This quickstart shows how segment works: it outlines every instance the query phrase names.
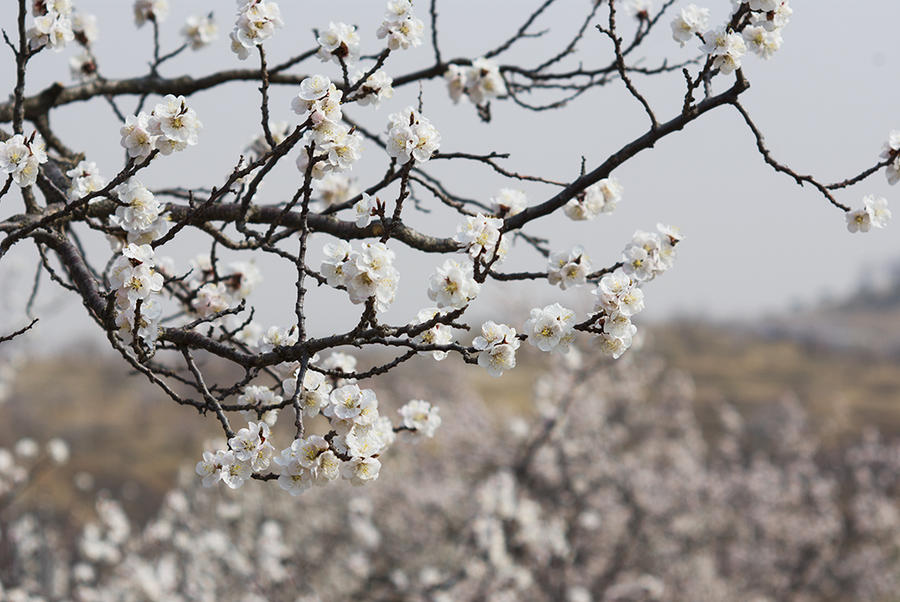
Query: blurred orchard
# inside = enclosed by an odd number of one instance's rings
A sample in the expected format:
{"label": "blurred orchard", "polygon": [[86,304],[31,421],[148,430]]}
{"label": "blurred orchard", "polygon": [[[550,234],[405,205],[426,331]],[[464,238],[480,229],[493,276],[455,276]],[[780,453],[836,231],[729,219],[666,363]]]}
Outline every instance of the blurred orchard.
{"label": "blurred orchard", "polygon": [[[705,438],[691,409],[691,383],[641,352],[637,316],[652,299],[653,281],[672,267],[684,236],[677,226],[660,223],[624,236],[620,254],[593,258],[591,239],[556,247],[547,231],[550,218],[613,221],[618,202],[633,202],[615,169],[713,112],[735,110],[756,141],[760,162],[821,194],[822,211],[840,211],[850,233],[885,227],[890,217],[886,199],[855,191],[882,169],[891,185],[900,180],[900,131],[874,142],[870,168],[837,182],[797,172],[773,155],[740,97],[751,86],[741,64],[754,60],[774,69],[793,11],[784,0],[719,1],[714,10],[645,0],[571,2],[566,42],[524,62],[504,59],[547,33],[542,19],[555,0],[534,4],[509,38],[472,40],[472,56],[446,57],[440,40],[466,32],[444,30],[439,1],[390,0],[379,22],[321,22],[311,34],[283,16],[275,2],[239,0],[233,10],[171,23],[166,0],[136,0],[133,30],[108,14],[84,14],[69,0],[18,2],[16,29],[4,31],[7,69],[16,73],[15,88],[1,107],[0,263],[13,249],[30,248],[36,273],[12,284],[31,294],[19,327],[0,333],[0,388],[12,386],[14,350],[38,321],[32,302],[43,277],[77,296],[123,368],[147,379],[167,401],[217,424],[220,434],[190,466],[148,525],[135,525],[111,496],[97,499],[97,521],[72,534],[33,513],[1,514],[0,580],[8,600],[570,600],[888,600],[897,589],[900,513],[894,501],[899,450],[870,433],[826,468],[802,408],[788,399],[779,408],[771,450],[755,451],[736,410],[720,406],[721,432]],[[536,153],[592,146],[592,136],[555,127],[558,112],[607,88],[625,89],[646,116],[645,130],[596,165],[583,158],[563,172],[527,173],[512,162],[502,139],[478,140],[453,120],[452,111],[473,113],[485,124],[507,109],[539,115],[546,126],[533,133]],[[524,352],[544,354],[532,410],[495,424],[465,385],[471,371],[509,380]],[[68,460],[66,442],[23,439],[0,453],[2,496],[12,501],[36,472]],[[92,44],[105,32],[153,38],[153,51],[129,78],[109,77]],[[554,290],[554,303],[471,309],[485,291],[524,282]],[[179,61],[212,45],[231,45],[231,62],[210,73],[178,73]],[[645,61],[641,45],[652,37],[697,49],[688,60]],[[28,81],[45,62],[68,60],[74,83],[37,88]],[[58,129],[54,112],[87,106],[103,108],[107,120],[84,119],[76,136]],[[682,92],[656,107],[640,91],[649,77],[680,80]],[[278,323],[253,305],[268,280],[284,284]],[[371,384],[413,363],[428,377],[380,391]],[[82,148],[104,132],[117,133],[119,146],[100,163]],[[228,118],[197,111],[194,100],[213,89],[228,106]],[[487,174],[506,183],[470,198],[468,184]],[[228,134],[237,123],[254,124],[250,143]],[[417,299],[409,316],[390,311],[398,298]],[[607,43],[604,55],[579,51],[587,38]],[[411,106],[392,100],[402,88],[416,92]],[[208,170],[182,169],[198,152]],[[168,30],[181,30],[182,44],[167,48]],[[284,37],[294,40],[292,54],[271,44]],[[580,291],[591,291],[587,310],[579,308]],[[226,37],[214,17],[233,27]]]}

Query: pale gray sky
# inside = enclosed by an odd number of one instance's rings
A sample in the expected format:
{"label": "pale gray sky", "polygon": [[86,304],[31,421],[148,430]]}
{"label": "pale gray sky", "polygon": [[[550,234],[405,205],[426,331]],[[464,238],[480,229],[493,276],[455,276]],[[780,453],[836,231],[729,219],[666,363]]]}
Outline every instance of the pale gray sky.
{"label": "pale gray sky", "polygon": [[[634,323],[686,314],[719,318],[759,317],[828,296],[844,296],[855,288],[864,274],[900,260],[896,231],[900,223],[864,234],[849,234],[842,214],[809,186],[803,188],[765,165],[737,111],[723,106],[615,170],[626,192],[615,213],[577,224],[559,214],[526,230],[552,239],[554,250],[584,244],[597,267],[613,264],[636,229],[653,230],[658,221],[680,226],[686,235],[675,268],[645,287],[646,310]],[[741,96],[777,160],[829,183],[850,177],[874,164],[891,129],[899,129],[900,57],[896,33],[900,4],[892,0],[793,0],[794,15],[783,33],[784,45],[769,62],[747,56],[743,69],[753,88]],[[493,102],[493,123],[481,125],[470,103],[451,104],[443,81],[433,80],[423,86],[425,113],[442,134],[442,151],[510,152],[507,169],[565,181],[577,177],[582,154],[590,170],[626,143],[648,131],[647,116],[619,82],[589,92],[562,110],[536,115],[507,102]],[[244,145],[259,129],[258,92],[245,82],[198,94],[189,101],[205,124],[200,143],[175,157],[159,159],[140,177],[148,186],[209,186],[229,171]],[[285,26],[266,47],[270,65],[313,45],[311,30],[341,20],[359,26],[365,55],[379,52],[382,43],[373,36],[385,7],[380,0],[344,0],[319,3],[281,1]],[[535,2],[453,0],[440,3],[440,38],[444,57],[476,57],[510,35]],[[100,38],[95,49],[103,73],[111,79],[145,73],[152,46],[150,26],[135,31],[129,2],[77,0],[77,9],[98,15]],[[162,26],[164,51],[174,49],[185,17],[215,10],[220,32],[214,47],[184,54],[162,67],[163,75],[204,74],[219,69],[255,66],[254,57],[241,64],[227,47],[234,18],[234,1],[178,1]],[[51,118],[60,135],[72,148],[82,148],[109,178],[122,164],[118,121],[100,100],[56,110]],[[544,283],[522,287],[489,282],[478,307],[485,315],[520,327],[530,306],[557,301],[581,312],[588,307],[587,291],[561,291]],[[556,49],[579,24],[589,0],[564,0],[535,28],[551,30],[545,38],[523,42],[499,61],[534,63],[548,45]],[[429,273],[444,259],[400,253],[401,282],[396,303],[386,317],[392,322],[406,321],[429,302],[425,295]],[[266,283],[250,300],[259,306],[262,325],[287,324],[291,318],[293,285],[283,264],[261,258]],[[678,72],[653,78],[634,78],[662,121],[680,112],[684,82]],[[462,194],[485,201],[509,182],[486,170],[456,171],[453,163],[432,167]],[[309,306],[314,334],[323,334],[359,315],[342,292],[318,293]],[[61,294],[45,282],[39,305],[75,306],[42,325],[42,333],[93,328],[74,296]],[[59,53],[43,52],[29,66],[28,95],[55,81],[70,83],[67,62],[77,47]],[[681,47],[671,38],[667,15],[640,53],[651,67],[665,55],[678,62],[700,54],[696,43]],[[346,113],[381,132],[389,114],[415,102],[419,87],[407,85],[380,109],[353,107]],[[880,172],[854,188],[836,193],[839,201],[857,208],[868,193],[886,197],[898,212],[897,192]],[[393,76],[432,64],[431,50],[425,46],[392,55],[385,68]],[[265,201],[283,201],[299,180],[291,157],[262,192]],[[596,31],[589,31],[577,59],[596,66],[609,60],[612,45]],[[370,143],[355,173],[364,184],[387,165],[379,149]],[[505,269],[543,270],[546,263],[531,250],[517,244]],[[272,119],[297,122],[288,104],[297,91],[281,87],[272,92]],[[35,253],[23,243],[14,255],[25,275],[17,306],[28,296]],[[444,215],[423,222],[431,235],[452,236],[457,221]],[[12,91],[14,62],[8,49],[3,53],[0,84]],[[731,7],[728,0],[710,0],[711,25],[722,23]],[[556,192],[548,186],[513,184],[525,190],[535,204]],[[172,246],[179,268],[185,269],[196,247]],[[338,78],[338,67],[311,61],[304,68]],[[24,322],[20,317],[3,310],[0,325],[3,332]],[[12,36],[14,12],[8,5],[0,24]],[[415,13],[428,23],[428,2],[418,1]],[[515,309],[512,315],[490,304],[504,300]],[[133,98],[119,104],[126,114],[135,110]],[[18,199],[3,198],[4,217]],[[11,279],[6,273],[0,283],[7,297]],[[722,91],[731,80],[719,77],[715,89]],[[328,240],[314,236],[315,253]],[[89,243],[105,254],[104,242]],[[634,26],[622,15],[625,31]]]}

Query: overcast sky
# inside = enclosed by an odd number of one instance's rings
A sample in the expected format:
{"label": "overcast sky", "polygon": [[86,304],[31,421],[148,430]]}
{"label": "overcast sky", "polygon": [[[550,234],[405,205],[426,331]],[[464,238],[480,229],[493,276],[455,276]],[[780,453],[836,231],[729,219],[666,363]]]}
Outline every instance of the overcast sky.
{"label": "overcast sky", "polygon": [[[584,244],[597,267],[613,264],[636,229],[653,230],[658,221],[678,225],[686,235],[675,268],[645,287],[645,311],[635,323],[681,315],[753,319],[829,297],[848,295],[861,281],[900,260],[897,236],[900,221],[866,234],[849,234],[843,215],[810,187],[801,187],[764,164],[751,133],[735,110],[722,106],[614,171],[625,192],[616,213],[578,224],[558,215],[526,230],[550,238],[554,250]],[[747,56],[743,68],[752,88],[741,97],[777,160],[828,183],[851,177],[874,164],[891,129],[900,129],[900,47],[896,33],[900,4],[894,0],[793,0],[794,15],[783,33],[784,45],[769,62]],[[510,152],[507,169],[563,181],[577,177],[582,155],[591,169],[649,128],[645,113],[619,82],[590,91],[560,111],[533,114],[502,101],[493,103],[493,122],[482,125],[470,103],[451,104],[443,81],[433,80],[423,86],[424,111],[443,136],[441,151]],[[259,129],[258,92],[245,82],[194,95],[190,101],[205,125],[200,144],[173,158],[160,159],[140,176],[147,186],[209,186],[230,170],[245,144]],[[444,57],[476,57],[510,35],[536,2],[452,0],[440,3],[440,39]],[[347,0],[324,3],[280,2],[285,26],[266,47],[270,65],[313,46],[312,30],[340,20],[360,26],[364,54],[378,53],[382,43],[373,36],[385,7],[379,0]],[[77,0],[76,9],[99,16],[100,38],[95,48],[103,74],[113,79],[145,73],[152,46],[151,28],[134,29],[129,2]],[[256,65],[254,58],[242,63],[227,48],[234,18],[234,1],[177,2],[162,26],[164,51],[174,49],[185,17],[215,10],[220,29],[215,47],[185,53],[162,68],[164,76],[201,75],[215,70]],[[59,135],[74,149],[83,149],[109,178],[121,167],[120,124],[103,101],[71,105],[50,114]],[[529,306],[558,301],[581,312],[589,306],[587,291],[561,291],[546,284],[527,287],[488,284],[478,311],[520,327]],[[498,62],[535,64],[549,48],[557,49],[579,25],[589,0],[562,0],[534,29],[550,29],[543,38],[522,43]],[[393,323],[406,321],[425,305],[428,275],[443,259],[401,253],[399,297],[386,318]],[[281,263],[260,259],[267,284],[249,300],[260,307],[264,327],[290,321],[292,284]],[[77,300],[45,283],[39,302],[46,332],[81,322],[88,331],[92,326]],[[634,81],[663,121],[679,114],[683,97],[684,78],[677,73]],[[0,265],[0,279],[7,310],[0,313],[0,329],[5,332],[24,321],[9,311],[27,298],[36,255],[25,243],[11,255],[27,283],[11,301],[9,267]],[[434,167],[461,195],[486,200],[509,182],[486,170],[455,172],[453,163]],[[325,334],[343,322],[355,322],[358,311],[336,292],[319,294],[309,306],[315,334]],[[29,65],[27,94],[35,94],[52,81],[70,82],[67,60],[79,50],[74,46],[60,53],[43,52]],[[671,38],[670,11],[640,53],[646,66],[698,56],[696,42],[682,48]],[[406,86],[379,109],[352,107],[346,113],[381,132],[390,113],[416,102],[418,86]],[[886,197],[896,212],[900,207],[882,171],[850,190],[837,191],[838,200],[856,209],[868,193]],[[385,67],[392,76],[430,65],[434,55],[425,46],[393,55]],[[262,192],[266,203],[287,199],[298,178],[292,159]],[[607,63],[612,45],[596,31],[589,31],[577,59],[595,65]],[[526,247],[517,244],[506,269],[544,270],[546,263]],[[281,88],[272,91],[272,120],[298,121],[288,106],[296,90]],[[361,179],[383,173],[385,157],[366,165],[367,156],[382,152],[370,143],[353,175]],[[539,185],[512,184],[527,191],[533,205],[553,195],[556,189]],[[728,0],[710,0],[711,26],[724,22],[731,5]],[[424,220],[432,235],[452,236],[457,220]],[[8,49],[3,55],[0,82],[11,92],[15,64]],[[320,72],[338,79],[337,66],[310,61],[298,73]],[[171,246],[180,269],[199,248]],[[0,24],[11,36],[16,31],[10,2]],[[428,2],[418,1],[415,13],[428,23]],[[74,306],[51,322],[49,307]],[[4,218],[19,198],[3,198]],[[109,252],[100,239],[89,244],[101,254]],[[715,89],[722,91],[732,80],[719,77]],[[316,254],[327,239],[313,237]],[[119,104],[129,114],[135,99]],[[634,26],[623,16],[623,29]]]}

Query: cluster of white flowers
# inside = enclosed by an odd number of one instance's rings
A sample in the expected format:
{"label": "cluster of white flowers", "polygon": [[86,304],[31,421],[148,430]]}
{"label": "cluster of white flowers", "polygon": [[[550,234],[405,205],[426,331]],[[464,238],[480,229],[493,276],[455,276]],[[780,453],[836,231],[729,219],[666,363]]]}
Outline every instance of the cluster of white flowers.
{"label": "cluster of white flowers", "polygon": [[389,0],[383,22],[375,34],[380,39],[388,38],[388,48],[392,50],[407,49],[411,46],[415,47],[422,44],[424,37],[424,23],[412,14],[412,2],[408,0]]}
{"label": "cluster of white flowers", "polygon": [[115,322],[120,336],[126,344],[133,344],[135,331],[145,345],[152,349],[158,336],[159,324],[162,312],[160,304],[151,295],[160,294],[164,281],[163,276],[155,270],[154,252],[151,246],[146,244],[140,245],[128,243],[111,266],[109,278],[110,284],[116,291],[116,305],[118,312]]}
{"label": "cluster of white flowers", "polygon": [[411,107],[407,107],[404,111],[390,115],[387,131],[388,138],[386,148],[389,156],[397,159],[399,163],[405,164],[414,159],[417,166],[429,160],[440,147],[441,136],[427,118]]}
{"label": "cluster of white flowers", "polygon": [[[342,472],[342,464],[330,446],[327,440],[317,435],[312,435],[304,439],[296,439],[290,448],[282,451],[283,456],[274,460],[282,467],[278,482],[279,486],[293,496],[297,496],[313,485],[322,486],[340,477]],[[373,462],[364,464],[361,473],[372,479],[377,478],[381,463],[375,458]]]}
{"label": "cluster of white flowers", "polygon": [[768,30],[773,31],[782,28],[789,22],[789,18],[793,12],[787,0],[744,0],[742,4],[747,4],[752,13],[751,17],[753,25],[762,25]]}
{"label": "cluster of white flowers", "polygon": [[454,103],[458,102],[463,95],[467,95],[472,102],[479,105],[488,100],[501,96],[506,93],[506,85],[495,62],[485,58],[481,57],[472,61],[471,66],[450,64],[444,76],[448,84],[448,91]]}
{"label": "cluster of white flowers", "polygon": [[853,211],[846,212],[847,227],[850,232],[868,232],[872,226],[879,228],[885,228],[891,216],[891,212],[887,207],[887,200],[881,197],[876,197],[871,194],[863,198],[864,204],[864,208]]}
{"label": "cluster of white flowers", "polygon": [[893,185],[900,181],[900,131],[894,130],[890,132],[889,139],[883,144],[883,151],[880,156],[884,159],[891,160],[886,169],[886,176],[890,185]]}
{"label": "cluster of white flowers", "polygon": [[421,435],[432,439],[436,430],[440,427],[442,420],[438,412],[439,408],[427,401],[419,400],[411,400],[398,410],[402,418],[402,426],[409,430],[403,431],[405,438],[416,442]]}
{"label": "cluster of white flowers", "polygon": [[354,206],[354,210],[356,217],[356,225],[361,228],[368,226],[371,222],[372,218],[378,216],[378,212],[384,210],[384,205],[379,198],[371,196],[363,192],[359,201]]}
{"label": "cluster of white flowers", "polygon": [[162,103],[157,104],[149,116],[144,112],[128,116],[125,124],[120,130],[122,146],[127,149],[129,157],[141,160],[149,156],[154,149],[159,150],[164,155],[183,150],[188,146],[197,145],[199,138],[199,133],[203,127],[194,110],[188,107],[183,96],[170,95],[165,96]]}
{"label": "cluster of white flowers", "polygon": [[36,182],[40,164],[46,163],[48,160],[43,139],[39,133],[33,132],[31,136],[27,138],[22,134],[16,134],[4,142],[0,142],[0,170],[11,176],[14,182],[21,187],[30,186]]}
{"label": "cluster of white flowers", "polygon": [[[357,359],[352,355],[342,352],[332,352],[321,364],[321,368],[325,370],[339,370],[346,374],[351,374],[356,371]],[[336,388],[347,384],[352,384],[357,382],[355,378],[335,378],[333,384]],[[314,357],[311,361],[316,361]]]}
{"label": "cluster of white flowers", "polygon": [[442,267],[436,269],[435,273],[431,275],[427,295],[430,300],[437,303],[438,308],[460,309],[464,307],[480,293],[480,285],[474,278],[474,266],[469,258],[460,262],[454,259],[446,259]]}
{"label": "cluster of white flowers", "polygon": [[759,11],[752,13],[752,24],[744,29],[742,33],[749,50],[753,52],[760,58],[767,60],[780,48],[782,41],[780,30],[789,22],[788,18],[793,12],[786,1],[776,0],[752,0],[749,4],[751,10]]}
{"label": "cluster of white flowers", "polygon": [[208,15],[196,15],[188,17],[181,33],[190,45],[193,50],[198,50],[207,46],[218,38],[218,27],[212,17],[212,12]]}
{"label": "cluster of white flowers", "polygon": [[745,29],[743,35],[750,51],[754,52],[759,57],[767,60],[781,47],[782,39],[779,31],[770,31],[761,26],[753,26]]}
{"label": "cluster of white flowers", "polygon": [[321,34],[317,39],[320,46],[316,56],[325,63],[331,60],[338,64],[351,65],[359,59],[360,49],[360,38],[355,26],[338,23],[330,22],[328,30]]}
{"label": "cluster of white flowers", "polygon": [[228,442],[230,450],[220,450],[214,453],[208,451],[203,453],[203,460],[197,464],[196,471],[202,478],[203,486],[210,487],[223,480],[229,488],[237,489],[256,472],[267,470],[275,450],[269,441],[270,435],[269,425],[261,421],[257,423],[249,422],[247,428],[241,429]]}
{"label": "cluster of white flowers", "polygon": [[299,341],[299,332],[297,326],[295,325],[289,328],[274,326],[270,327],[258,340],[256,346],[260,353],[267,353],[272,351],[277,347],[293,345]]}
{"label": "cluster of white flowers", "polygon": [[[450,326],[439,323],[413,337],[413,342],[422,345],[446,345],[451,343],[453,339],[453,335]],[[419,311],[414,319],[410,321],[409,326],[415,326],[426,323],[442,313],[440,309],[436,308],[426,308]],[[419,355],[431,355],[434,359],[439,361],[444,359],[448,356],[448,351],[436,350],[429,351],[418,351]]]}
{"label": "cluster of white flowers", "polygon": [[[381,467],[377,456],[396,441],[395,429],[389,417],[379,415],[377,396],[371,389],[360,389],[355,380],[326,376],[323,371],[336,370],[351,374],[356,370],[356,358],[345,353],[333,352],[325,361],[319,362],[318,355],[311,357],[298,392],[300,362],[278,365],[278,369],[285,375],[281,384],[283,395],[278,395],[266,386],[247,385],[237,400],[238,404],[251,407],[241,412],[249,421],[248,428],[242,429],[228,441],[228,449],[205,453],[196,467],[204,486],[210,487],[223,480],[230,488],[239,488],[245,480],[268,469],[272,459],[280,467],[279,486],[295,497],[313,485],[322,486],[341,477],[355,485],[362,485],[377,478]],[[331,431],[324,437],[317,435],[295,440],[277,456],[270,440],[270,429],[277,419],[277,409],[273,408],[296,395],[303,413],[310,418],[321,415],[329,420]],[[442,422],[437,408],[424,401],[413,399],[399,410],[405,438],[415,440],[421,435],[431,437]],[[259,344],[262,351],[271,350],[274,346],[297,342],[296,327],[289,330],[273,327]]]}
{"label": "cluster of white flowers", "polygon": [[724,26],[701,33],[706,28],[709,14],[708,9],[702,9],[693,4],[683,9],[672,23],[673,37],[683,46],[693,35],[700,34],[703,42],[701,50],[713,59],[712,66],[724,74],[728,74],[741,67],[741,59],[748,50],[767,60],[780,48],[782,41],[780,30],[789,22],[789,18],[793,11],[786,0],[749,0],[749,2],[735,2],[735,11],[739,10],[746,4],[750,12],[749,23],[739,34]]}
{"label": "cluster of white flowers", "polygon": [[487,321],[481,327],[482,335],[474,339],[473,344],[474,348],[480,352],[478,359],[479,366],[485,368],[491,377],[500,377],[504,371],[510,370],[515,367],[516,363],[515,351],[520,345],[515,329],[503,324],[497,324],[492,321]]}
{"label": "cluster of white flowers", "polygon": [[502,219],[488,217],[479,212],[476,216],[468,216],[465,222],[458,225],[456,234],[452,239],[474,260],[480,258],[482,262],[487,263],[497,257],[497,263],[502,263],[508,251],[508,240],[502,237],[500,230],[504,224]]}
{"label": "cluster of white flowers", "polygon": [[136,27],[141,27],[148,21],[152,21],[158,24],[167,17],[169,10],[169,5],[167,0],[136,0],[133,7]]}
{"label": "cluster of white flowers", "polygon": [[601,180],[585,189],[563,207],[566,216],[575,221],[591,220],[601,213],[612,213],[622,196],[623,188],[613,176]]}
{"label": "cluster of white flowers", "polygon": [[30,50],[36,50],[48,45],[57,52],[61,51],[67,44],[75,39],[75,34],[71,18],[73,7],[71,0],[43,0],[34,2],[32,10],[34,18],[34,24],[26,33]]}
{"label": "cluster of white flowers", "polygon": [[354,251],[347,241],[326,244],[324,248],[326,256],[321,269],[330,286],[345,286],[353,304],[361,304],[371,297],[375,298],[375,308],[381,312],[386,311],[394,299],[399,281],[399,272],[393,267],[394,253],[382,242],[371,243],[363,242],[361,252]]}
{"label": "cluster of white flowers", "polygon": [[355,384],[348,384],[331,391],[327,402],[321,410],[322,414],[329,418],[333,434],[329,439],[316,435],[293,441],[292,445],[281,452],[281,457],[274,460],[282,467],[279,485],[294,497],[313,485],[322,486],[341,477],[356,485],[362,485],[378,477],[381,465],[376,456],[395,441],[393,426],[388,418],[379,415],[377,397],[371,389],[361,389]]}
{"label": "cluster of white flowers", "polygon": [[521,212],[527,207],[528,201],[525,191],[503,187],[499,190],[496,196],[490,198],[490,204],[492,212],[499,217],[505,218],[513,216]]}
{"label": "cluster of white flowers", "polygon": [[189,314],[206,317],[236,306],[251,293],[253,289],[262,279],[261,273],[253,260],[233,262],[223,267],[217,266],[214,271],[209,254],[200,254],[191,261],[191,271],[184,282],[193,293],[190,298],[190,305],[184,307]]}
{"label": "cluster of white flowers", "polygon": [[593,311],[602,315],[603,331],[594,341],[602,352],[617,358],[630,347],[637,329],[631,322],[631,317],[643,310],[643,293],[639,286],[639,282],[620,271],[603,277],[594,293],[598,298]]}
{"label": "cluster of white flowers", "polygon": [[673,38],[680,43],[682,47],[696,35],[707,30],[710,11],[706,8],[700,8],[693,4],[682,8],[680,14],[676,16],[671,25],[673,32]]}
{"label": "cluster of white flowers", "polygon": [[[123,229],[126,233],[127,243],[147,244],[165,235],[169,230],[170,226],[169,215],[161,212],[161,206],[154,196],[137,178],[132,177],[112,190],[122,204],[118,206],[114,215],[109,217],[110,224]],[[118,245],[119,238],[110,238],[115,249]]]}
{"label": "cluster of white flowers", "polygon": [[[352,169],[353,165],[360,158],[362,137],[340,121],[342,117],[341,104],[343,94],[325,75],[315,75],[301,81],[300,91],[291,104],[292,110],[310,121],[312,126],[305,135],[307,139],[314,143],[314,154],[316,161],[313,166],[312,176],[316,179],[320,179],[330,172],[338,173]],[[304,173],[309,163],[309,155],[304,149],[297,158],[297,168]]]}
{"label": "cluster of white flowers", "polygon": [[640,282],[648,281],[672,267],[676,255],[675,246],[683,237],[679,229],[668,225],[658,224],[659,233],[652,232],[636,231],[631,242],[625,248],[622,255],[622,270],[624,274]]}
{"label": "cluster of white flowers", "polygon": [[712,67],[718,69],[723,74],[729,74],[741,67],[741,57],[747,52],[747,46],[741,34],[732,31],[723,26],[713,30],[708,31],[702,34],[703,44],[700,49],[713,58]]}
{"label": "cluster of white flowers", "polygon": [[[379,108],[382,100],[392,98],[394,91],[392,86],[393,80],[383,69],[379,69],[370,75],[360,87],[354,98],[358,105],[365,106],[372,104],[376,109]],[[366,71],[358,71],[353,78],[354,85],[365,75]]]}
{"label": "cluster of white flowers", "polygon": [[94,162],[80,161],[76,167],[65,172],[71,179],[67,194],[68,199],[73,201],[83,197],[91,193],[102,189],[107,183],[106,179],[100,176],[98,168]]}
{"label": "cluster of white flowers", "polygon": [[541,351],[564,354],[568,353],[575,336],[574,324],[575,320],[575,313],[571,310],[565,308],[557,303],[542,308],[535,308],[531,310],[530,317],[524,322],[523,331],[530,345],[538,347]]}
{"label": "cluster of white flowers", "polygon": [[284,26],[277,3],[260,0],[237,0],[238,8],[238,17],[235,24],[235,28],[230,35],[232,51],[237,54],[240,60],[244,60],[249,57],[250,51],[256,46],[260,45],[266,40],[274,35],[274,31]]}
{"label": "cluster of white flowers", "polygon": [[249,422],[253,420],[258,420],[272,428],[276,422],[278,414],[278,409],[263,409],[268,407],[280,404],[283,400],[282,396],[278,395],[266,386],[248,385],[243,389],[243,394],[238,397],[237,402],[240,405],[248,405],[254,409],[240,411],[242,415]]}
{"label": "cluster of white flowers", "polygon": [[[304,374],[302,386],[298,396],[299,404],[305,414],[310,417],[316,416],[328,405],[333,387],[324,374],[308,368]],[[289,367],[294,368],[282,382],[282,389],[286,397],[292,398],[297,390],[297,383],[300,367],[299,363],[294,363]],[[315,356],[310,363],[316,360]]]}
{"label": "cluster of white flowers", "polygon": [[652,279],[672,266],[675,258],[675,247],[684,238],[679,230],[672,226],[658,224],[659,234],[637,231],[623,252],[622,267],[602,278],[597,288],[593,293],[598,298],[593,310],[602,324],[602,330],[594,341],[602,353],[618,358],[630,347],[637,330],[630,319],[644,308],[643,293],[639,285]]}
{"label": "cluster of white flowers", "polygon": [[548,269],[548,280],[551,285],[559,285],[564,291],[567,287],[584,285],[592,267],[590,258],[582,246],[576,246],[570,251],[563,251],[555,252],[550,255]]}

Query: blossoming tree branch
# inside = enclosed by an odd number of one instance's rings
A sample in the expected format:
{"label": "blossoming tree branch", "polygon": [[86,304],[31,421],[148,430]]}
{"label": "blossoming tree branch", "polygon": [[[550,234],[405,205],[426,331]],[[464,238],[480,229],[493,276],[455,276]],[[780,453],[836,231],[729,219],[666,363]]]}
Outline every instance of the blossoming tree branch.
{"label": "blossoming tree branch", "polygon": [[[614,175],[618,166],[715,110],[737,110],[752,132],[764,161],[800,184],[810,184],[845,215],[850,232],[884,226],[890,216],[885,199],[866,196],[858,210],[840,200],[848,189],[883,169],[892,185],[900,178],[900,132],[892,132],[879,161],[855,177],[831,184],[777,162],[739,97],[749,86],[741,61],[775,59],[792,11],[785,0],[734,1],[724,22],[710,23],[710,10],[692,4],[677,11],[672,0],[655,10],[646,0],[584,2],[568,44],[529,67],[503,62],[512,47],[540,34],[541,18],[554,0],[539,4],[509,39],[498,40],[478,56],[447,58],[441,51],[440,2],[389,0],[382,22],[360,27],[332,22],[322,26],[306,49],[291,57],[266,54],[267,42],[289,29],[274,1],[239,0],[229,40],[219,40],[212,15],[191,17],[183,26],[184,44],[167,52],[158,41],[169,9],[165,0],[136,0],[135,25],[153,34],[154,50],[148,74],[123,80],[103,77],[103,59],[91,51],[103,19],[78,12],[70,0],[19,0],[16,31],[3,31],[8,64],[15,66],[16,84],[10,101],[1,104],[0,165],[3,172],[0,259],[15,245],[32,244],[53,282],[80,295],[87,313],[122,358],[176,402],[215,417],[227,438],[227,448],[205,453],[196,470],[205,485],[241,486],[246,479],[273,480],[292,495],[342,479],[361,486],[379,476],[380,456],[398,438],[432,437],[442,421],[435,404],[412,399],[391,416],[365,381],[421,354],[439,362],[453,355],[498,377],[516,366],[516,352],[524,342],[548,353],[567,353],[579,338],[615,359],[627,351],[637,330],[631,319],[644,308],[644,287],[672,266],[682,235],[673,225],[635,233],[619,255],[597,264],[584,245],[551,249],[540,236],[542,219],[560,211],[573,220],[591,220],[614,211],[627,186]],[[456,104],[472,104],[483,121],[512,103],[535,112],[553,111],[594,88],[623,85],[647,115],[647,129],[595,166],[583,164],[568,182],[506,168],[499,153],[481,155],[454,150],[464,143],[428,110],[433,94],[448,94]],[[230,154],[231,172],[202,186],[150,190],[141,181],[143,170],[204,148],[204,116],[191,107],[194,94],[239,82],[258,89],[258,137],[248,146],[205,150]],[[560,288],[591,286],[597,301],[584,317],[558,303],[475,325],[467,323],[469,304],[484,288],[515,280],[543,281]],[[124,162],[116,173],[99,167],[50,126],[54,110],[83,101],[109,104],[110,127],[120,131]],[[256,322],[249,295],[262,276],[253,259],[263,253],[277,257],[295,284],[292,324]],[[328,287],[344,291],[357,320],[355,327],[320,338],[310,335],[307,298]],[[468,200],[431,172],[436,162],[477,164],[508,179],[510,185]],[[186,51],[229,42],[236,62],[210,75],[163,78],[158,68]],[[35,58],[78,44],[82,50],[69,61],[76,83],[32,91],[28,77]],[[642,65],[639,48],[651,35],[698,47],[697,57],[682,64]],[[434,257],[428,290],[407,290],[393,261],[400,245]],[[669,73],[684,80],[684,92],[664,106],[653,106],[640,91],[640,78]],[[431,301],[405,324],[389,324],[381,317],[400,293]],[[282,199],[261,187],[277,164],[296,162],[296,187]],[[538,252],[534,272],[507,272],[502,268],[514,239]],[[213,383],[203,374],[202,354],[230,361],[243,373],[235,382]],[[269,92],[276,86],[291,89],[293,123],[271,122]],[[362,371],[347,348],[389,348],[394,359]],[[608,41],[607,56],[586,55],[575,69],[562,66],[591,35]],[[184,263],[167,254],[174,239],[192,238],[210,250]],[[388,110],[382,131],[371,131],[344,114],[351,107],[361,111]],[[293,422],[294,441],[275,441],[269,428],[286,413]],[[419,86],[418,106],[392,106],[394,88]],[[427,230],[420,219],[423,210],[442,214],[456,231]],[[361,161],[381,165],[382,177],[363,183],[352,176]],[[105,236],[112,250],[103,256],[88,256],[82,239]],[[404,73],[391,67],[400,53],[417,54],[423,67]],[[529,180],[556,190],[544,198],[530,199],[516,185]],[[328,238],[321,264],[310,259],[310,234]],[[28,327],[0,335],[0,344],[27,334]],[[228,263],[217,258],[223,248],[246,259]],[[533,102],[535,92],[556,96],[544,105]],[[133,114],[121,110],[125,100],[139,99]],[[621,34],[623,18],[631,19],[628,36]]]}

